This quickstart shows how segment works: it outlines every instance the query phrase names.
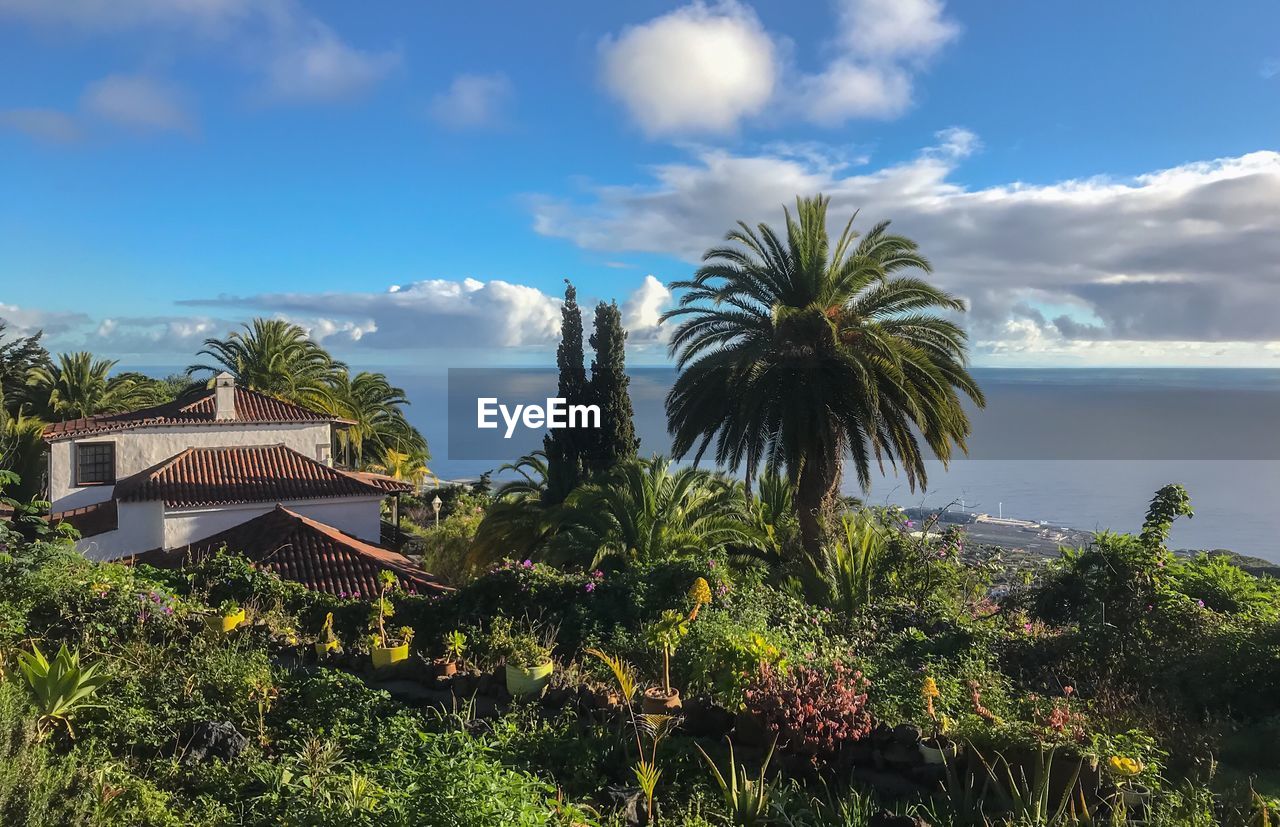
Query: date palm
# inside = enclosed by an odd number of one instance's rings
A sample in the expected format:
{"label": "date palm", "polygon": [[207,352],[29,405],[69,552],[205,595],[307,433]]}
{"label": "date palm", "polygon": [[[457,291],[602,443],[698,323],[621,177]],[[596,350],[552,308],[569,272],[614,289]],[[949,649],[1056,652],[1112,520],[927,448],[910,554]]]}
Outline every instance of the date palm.
{"label": "date palm", "polygon": [[311,408],[323,409],[332,397],[332,382],[345,365],[335,361],[321,346],[309,339],[302,327],[284,320],[256,318],[243,326],[244,331],[234,331],[224,339],[208,338],[198,355],[210,357],[212,364],[194,364],[186,370],[189,375],[207,373],[211,376],[227,370],[242,386]]}
{"label": "date palm", "polygon": [[545,544],[553,529],[553,518],[560,506],[548,502],[548,487],[549,467],[546,452],[536,451],[498,469],[500,475],[511,473],[514,477],[501,485],[494,493],[493,502],[487,509],[468,552],[467,564],[476,569],[509,555],[521,560],[530,557]]}
{"label": "date palm", "polygon": [[806,551],[815,555],[820,547],[824,513],[836,504],[846,455],[864,491],[870,484],[872,466],[900,465],[911,488],[926,486],[925,452],[948,462],[954,446],[963,449],[971,427],[960,396],[982,406],[984,397],[967,370],[967,334],[939,312],[963,312],[964,303],[915,275],[932,269],[912,239],[890,233],[884,221],[859,238],[851,218],[833,245],[826,226],[828,198],[798,198],[795,215],[786,209],[784,233],[763,224],[754,229],[742,223],[726,237],[729,244],[709,250],[693,279],[671,285],[685,291],[678,306],[663,317],[680,321],[669,346],[681,372],[665,403],[675,456],[702,455],[713,446],[717,463],[735,469],[745,464],[749,476],[761,464],[785,469],[795,488],[796,510]]}
{"label": "date palm", "polygon": [[117,361],[96,358],[90,352],[60,353],[56,363],[39,365],[28,370],[26,394],[34,413],[47,421],[66,420],[106,413],[114,413],[161,403],[166,400],[162,383],[137,373],[110,374]]}
{"label": "date palm", "polygon": [[390,452],[412,455],[425,454],[427,446],[422,436],[404,417],[403,406],[410,404],[402,389],[391,385],[386,376],[380,373],[361,372],[352,377],[346,369],[341,369],[333,376],[325,406],[327,411],[352,423],[338,431],[339,440],[351,463],[357,467],[364,467],[366,456],[386,458]]}
{"label": "date palm", "polygon": [[547,554],[555,559],[594,564],[604,557],[614,556],[632,560],[655,560],[671,556],[734,548],[757,547],[763,542],[748,514],[746,498],[741,484],[689,466],[672,471],[669,459],[656,457],[623,461],[602,476],[577,488],[570,494],[556,518],[558,531],[548,544]]}

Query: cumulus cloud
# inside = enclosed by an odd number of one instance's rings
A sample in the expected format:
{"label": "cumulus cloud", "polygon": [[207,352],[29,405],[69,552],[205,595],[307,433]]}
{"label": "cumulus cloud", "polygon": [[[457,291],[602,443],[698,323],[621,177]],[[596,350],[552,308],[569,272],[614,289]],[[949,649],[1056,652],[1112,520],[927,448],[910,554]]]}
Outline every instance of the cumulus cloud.
{"label": "cumulus cloud", "polygon": [[[910,161],[881,168],[850,171],[841,164],[776,153],[737,155],[720,150],[699,150],[690,161],[654,166],[648,185],[597,187],[585,203],[542,198],[532,203],[535,230],[594,250],[661,253],[693,261],[722,238],[734,220],[780,222],[781,208],[798,194],[824,193],[831,197],[833,221],[860,209],[862,226],[883,218],[893,219],[893,229],[920,240],[943,286],[971,300],[967,320],[976,339],[992,345],[1033,324],[1038,334],[1073,342],[1270,342],[1280,340],[1280,153],[1269,151],[1188,164],[1127,179],[1100,177],[1035,186],[1017,183],[970,190],[952,179],[957,167],[980,143],[964,129],[939,133],[939,142]],[[1047,317],[1036,321],[1024,311],[1039,307]]]}
{"label": "cumulus cloud", "polygon": [[773,94],[778,70],[775,44],[751,9],[732,1],[711,6],[698,2],[623,31],[615,38],[606,38],[601,45],[605,87],[624,104],[643,130],[651,135],[687,132],[725,132],[733,129],[743,117],[760,113]]}
{"label": "cumulus cloud", "polygon": [[487,127],[500,123],[503,109],[512,95],[512,85],[508,77],[501,73],[486,74],[463,74],[456,77],[446,91],[434,97],[429,108],[430,114],[438,122],[453,129],[467,129]]}
{"label": "cumulus cloud", "polygon": [[647,275],[642,284],[622,305],[623,324],[628,333],[628,343],[642,344],[660,342],[665,342],[669,334],[670,326],[660,324],[660,316],[671,304],[671,291],[653,275]]}
{"label": "cumulus cloud", "polygon": [[401,57],[397,51],[372,52],[354,48],[342,40],[327,26],[313,19],[295,21],[276,38],[280,41],[266,64],[266,92],[271,98],[304,102],[343,100],[358,96],[374,86],[399,65]]}
{"label": "cumulus cloud", "polygon": [[86,112],[127,127],[143,130],[188,131],[192,126],[191,118],[184,109],[178,93],[172,86],[150,77],[139,75],[116,75],[108,76],[89,85],[82,96],[82,107]]}
{"label": "cumulus cloud", "polygon": [[945,17],[942,0],[837,0],[834,36],[825,46],[834,56],[821,68],[790,66],[785,59],[791,44],[768,33],[750,8],[732,0],[714,5],[697,2],[627,29],[601,43],[604,86],[625,105],[634,119],[648,135],[732,131],[742,120],[759,114],[771,105],[822,126],[837,126],[852,118],[893,118],[907,109],[913,100],[913,78],[943,46],[959,34],[959,26]]}
{"label": "cumulus cloud", "polygon": [[70,312],[49,311],[0,302],[0,321],[4,321],[7,335],[30,336],[42,330],[48,335],[58,335],[74,329],[88,322],[90,317],[82,313]]}
{"label": "cumulus cloud", "polygon": [[535,288],[497,280],[485,282],[474,279],[454,280],[432,279],[394,286],[383,292],[303,293],[283,293],[241,297],[230,296],[183,301],[185,305],[234,307],[312,319],[312,325],[353,323],[360,326],[360,335],[351,339],[375,347],[396,349],[434,347],[514,347],[547,345],[559,332],[559,301]]}

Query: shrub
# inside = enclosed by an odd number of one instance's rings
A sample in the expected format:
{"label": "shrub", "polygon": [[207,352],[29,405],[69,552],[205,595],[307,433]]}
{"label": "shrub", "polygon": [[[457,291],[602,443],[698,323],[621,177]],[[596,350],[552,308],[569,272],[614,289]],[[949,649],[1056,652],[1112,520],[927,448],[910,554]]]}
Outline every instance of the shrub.
{"label": "shrub", "polygon": [[872,730],[872,718],[867,708],[868,699],[865,690],[869,684],[860,671],[852,671],[836,662],[829,673],[801,666],[786,672],[766,667],[745,693],[745,707],[778,739],[781,747],[791,752],[812,756],[816,760],[834,760],[842,748],[864,738]]}

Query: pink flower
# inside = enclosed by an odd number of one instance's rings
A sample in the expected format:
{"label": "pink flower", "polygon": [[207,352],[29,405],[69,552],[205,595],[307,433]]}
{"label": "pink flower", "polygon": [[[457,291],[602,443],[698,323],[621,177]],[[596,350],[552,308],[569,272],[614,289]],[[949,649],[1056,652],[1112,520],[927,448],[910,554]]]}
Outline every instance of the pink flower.
{"label": "pink flower", "polygon": [[531,569],[533,566],[531,559],[525,559],[521,564],[522,567],[526,569]]}
{"label": "pink flower", "polygon": [[597,585],[593,582],[587,582],[584,587],[585,591],[589,593],[594,591]]}
{"label": "pink flower", "polygon": [[1197,605],[1201,608],[1205,608],[1205,603],[1202,599],[1198,599],[1197,601]]}
{"label": "pink flower", "polygon": [[1033,630],[1033,625],[1030,621],[1023,624],[1023,628],[1025,632],[1029,633]]}

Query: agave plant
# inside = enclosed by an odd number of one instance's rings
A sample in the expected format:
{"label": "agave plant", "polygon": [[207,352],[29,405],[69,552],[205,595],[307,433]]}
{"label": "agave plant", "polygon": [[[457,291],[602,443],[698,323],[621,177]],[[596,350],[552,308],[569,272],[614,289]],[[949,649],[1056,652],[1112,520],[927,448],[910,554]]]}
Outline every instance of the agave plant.
{"label": "agave plant", "polygon": [[776,746],[776,737],[762,762],[758,777],[754,779],[749,776],[745,764],[738,765],[735,760],[733,744],[729,739],[728,779],[700,745],[695,744],[720,788],[731,823],[744,827],[753,827],[768,823],[768,812],[773,785],[765,781],[765,775]]}
{"label": "agave plant", "polygon": [[36,696],[36,705],[40,714],[39,731],[42,738],[50,734],[57,724],[65,725],[69,736],[75,737],[69,718],[82,710],[98,705],[88,701],[99,688],[107,682],[108,676],[98,671],[98,665],[81,666],[78,650],[72,653],[64,643],[51,663],[37,646],[33,644],[31,653],[20,652],[18,656],[20,670]]}

